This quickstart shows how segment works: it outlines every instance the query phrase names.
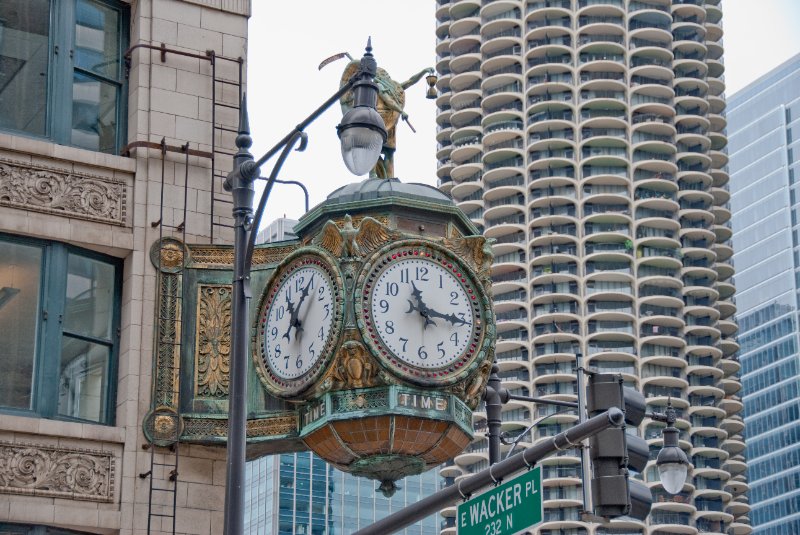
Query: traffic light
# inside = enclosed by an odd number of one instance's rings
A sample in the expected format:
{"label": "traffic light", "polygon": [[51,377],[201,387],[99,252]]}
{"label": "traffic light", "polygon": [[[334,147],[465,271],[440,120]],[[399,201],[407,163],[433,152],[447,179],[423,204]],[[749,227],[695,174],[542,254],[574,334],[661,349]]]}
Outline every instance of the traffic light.
{"label": "traffic light", "polygon": [[[590,455],[592,462],[592,474],[591,489],[595,515],[612,518],[626,515],[643,521],[651,511],[652,496],[648,487],[642,482],[629,477],[629,468],[638,472],[643,470],[649,459],[649,449],[646,441],[638,436],[627,434],[623,428],[611,428],[601,432],[590,438]],[[616,406],[625,411],[625,423],[637,427],[644,417],[646,406],[644,396],[632,388],[623,387],[622,377],[617,374],[591,374],[587,389],[587,410],[590,417]]]}

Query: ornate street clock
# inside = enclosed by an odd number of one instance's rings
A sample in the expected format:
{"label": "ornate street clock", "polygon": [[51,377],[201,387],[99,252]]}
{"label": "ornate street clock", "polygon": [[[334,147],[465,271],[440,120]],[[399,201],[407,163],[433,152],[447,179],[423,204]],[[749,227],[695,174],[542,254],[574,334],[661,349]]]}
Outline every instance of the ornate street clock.
{"label": "ornate street clock", "polygon": [[254,356],[258,372],[264,384],[273,395],[291,399],[313,385],[329,364],[342,330],[342,313],[344,298],[342,282],[335,263],[331,257],[323,251],[312,247],[305,247],[298,250],[281,263],[268,284],[258,315],[256,352]]}
{"label": "ornate street clock", "polygon": [[395,492],[397,479],[435,467],[461,453],[473,439],[472,410],[477,406],[494,358],[495,325],[489,294],[492,247],[448,197],[430,186],[400,183],[397,179],[370,179],[341,188],[303,218],[295,229],[299,238],[296,248],[278,265],[264,287],[254,327],[253,364],[267,392],[297,407],[296,436],[312,451],[341,470],[381,481],[380,488],[388,496]]}
{"label": "ornate street clock", "polygon": [[474,280],[471,269],[444,247],[430,242],[407,241],[392,244],[376,253],[363,269],[357,285],[355,307],[364,340],[377,360],[394,373],[415,384],[440,386],[451,384],[470,372],[482,346],[486,318],[492,315],[482,286]]}

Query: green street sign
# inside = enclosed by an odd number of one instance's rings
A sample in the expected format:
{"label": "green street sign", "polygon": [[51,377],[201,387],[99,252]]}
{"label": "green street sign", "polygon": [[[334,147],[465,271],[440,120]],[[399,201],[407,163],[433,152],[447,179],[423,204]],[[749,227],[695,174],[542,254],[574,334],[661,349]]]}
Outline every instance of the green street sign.
{"label": "green street sign", "polygon": [[536,467],[519,476],[468,501],[458,505],[456,522],[458,535],[510,535],[521,531],[541,522],[543,517],[541,477],[541,467]]}

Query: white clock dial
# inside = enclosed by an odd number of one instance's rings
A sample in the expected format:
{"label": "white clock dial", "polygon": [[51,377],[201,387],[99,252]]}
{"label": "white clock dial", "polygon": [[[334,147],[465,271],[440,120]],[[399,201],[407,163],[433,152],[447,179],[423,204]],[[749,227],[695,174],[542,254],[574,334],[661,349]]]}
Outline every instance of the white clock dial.
{"label": "white clock dial", "polygon": [[415,368],[426,370],[446,368],[463,359],[466,353],[475,347],[476,331],[480,322],[474,292],[459,268],[445,262],[437,261],[419,255],[394,260],[390,262],[372,278],[368,308],[371,324],[383,344],[399,361]]}
{"label": "white clock dial", "polygon": [[263,362],[274,378],[289,380],[297,379],[307,374],[323,356],[329,342],[336,313],[336,293],[330,278],[325,271],[313,263],[307,263],[293,270],[284,278],[271,296],[269,305],[260,323],[261,350]]}

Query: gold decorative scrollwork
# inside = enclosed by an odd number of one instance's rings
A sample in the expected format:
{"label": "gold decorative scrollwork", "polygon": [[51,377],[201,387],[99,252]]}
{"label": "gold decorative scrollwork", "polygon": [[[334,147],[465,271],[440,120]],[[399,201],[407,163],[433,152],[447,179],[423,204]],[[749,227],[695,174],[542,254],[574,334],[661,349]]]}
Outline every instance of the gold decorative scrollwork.
{"label": "gold decorative scrollwork", "polygon": [[[218,267],[232,269],[233,263],[233,248],[229,246],[190,246],[191,264],[195,267]],[[287,256],[297,248],[299,244],[295,245],[283,246],[263,246],[256,247],[253,253],[253,266],[276,264],[280,262]]]}
{"label": "gold decorative scrollwork", "polygon": [[[297,413],[291,412],[247,421],[247,438],[264,438],[291,435],[297,435],[298,425]],[[227,419],[206,418],[186,417],[184,430],[181,436],[181,441],[203,441],[227,438],[228,424]]]}
{"label": "gold decorative scrollwork", "polygon": [[196,336],[195,395],[199,397],[220,399],[227,398],[229,391],[231,312],[231,287],[227,285],[201,285],[198,289],[198,306]]}

